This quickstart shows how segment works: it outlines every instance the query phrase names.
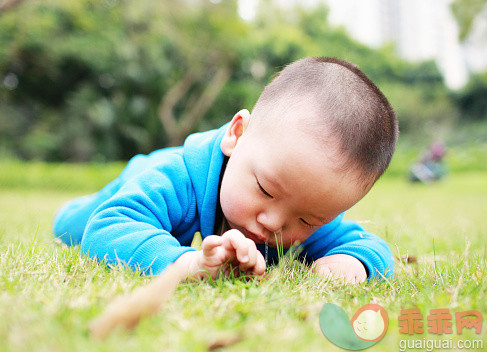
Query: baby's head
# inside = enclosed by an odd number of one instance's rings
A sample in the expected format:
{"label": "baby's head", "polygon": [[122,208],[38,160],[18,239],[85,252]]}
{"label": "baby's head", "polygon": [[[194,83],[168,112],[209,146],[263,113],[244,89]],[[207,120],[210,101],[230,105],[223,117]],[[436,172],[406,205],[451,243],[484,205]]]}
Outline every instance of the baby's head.
{"label": "baby's head", "polygon": [[222,153],[230,157],[223,178],[220,193],[220,200],[223,212],[231,227],[241,231],[249,238],[258,243],[267,241],[276,247],[276,234],[280,244],[287,248],[296,241],[303,242],[315,231],[355,204],[366,194],[388,166],[395,148],[398,132],[396,117],[387,100],[377,87],[355,66],[345,61],[332,58],[305,58],[289,65],[264,89],[250,115],[245,109],[235,115],[221,144]]}

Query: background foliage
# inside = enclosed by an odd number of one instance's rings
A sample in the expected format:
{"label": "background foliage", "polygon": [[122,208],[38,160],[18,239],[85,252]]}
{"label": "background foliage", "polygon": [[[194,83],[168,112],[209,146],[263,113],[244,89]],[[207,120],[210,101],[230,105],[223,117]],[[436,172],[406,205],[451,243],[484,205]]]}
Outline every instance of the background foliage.
{"label": "background foliage", "polygon": [[283,65],[305,56],[336,56],[353,62],[375,81],[388,97],[398,113],[403,137],[416,143],[418,139],[449,138],[457,123],[474,123],[473,133],[455,134],[457,143],[485,141],[487,77],[479,74],[462,92],[450,92],[445,86],[438,70],[433,62],[413,64],[399,60],[391,46],[373,50],[350,39],[342,29],[331,27],[327,21],[327,9],[323,7],[312,10],[297,9],[286,11],[275,8],[270,1],[261,1],[257,19],[247,23],[238,16],[236,0],[228,0],[215,3],[202,0],[183,1],[151,0],[130,1],[126,0],[50,0],[25,2],[0,13],[0,154],[19,158],[53,161],[119,160],[169,145],[180,144],[189,133],[219,126],[231,118],[241,107],[251,109],[263,87]]}

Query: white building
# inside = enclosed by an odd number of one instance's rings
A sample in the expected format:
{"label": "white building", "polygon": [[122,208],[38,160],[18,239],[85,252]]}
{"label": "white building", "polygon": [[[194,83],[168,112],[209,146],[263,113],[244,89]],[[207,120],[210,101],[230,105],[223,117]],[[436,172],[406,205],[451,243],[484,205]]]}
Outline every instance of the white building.
{"label": "white building", "polygon": [[450,10],[449,4],[452,0],[376,0],[326,0],[330,8],[330,22],[344,26],[352,37],[373,47],[377,47],[389,42],[394,43],[400,56],[411,61],[418,61],[431,59],[435,60],[445,79],[446,84],[453,89],[460,88],[468,81],[469,71],[466,59],[466,50],[460,43],[458,39],[458,26]]}
{"label": "white building", "polygon": [[[344,27],[353,38],[372,47],[379,47],[391,41],[397,49],[400,56],[410,61],[435,60],[445,79],[446,84],[453,89],[461,88],[468,80],[469,72],[487,71],[487,11],[484,16],[478,16],[472,32],[464,43],[460,43],[458,37],[458,26],[450,10],[450,4],[452,0],[302,0],[274,0],[282,6],[290,6],[305,3],[308,7],[323,2],[330,7],[329,20],[332,24]],[[248,6],[252,3],[257,4],[259,0],[240,0]]]}

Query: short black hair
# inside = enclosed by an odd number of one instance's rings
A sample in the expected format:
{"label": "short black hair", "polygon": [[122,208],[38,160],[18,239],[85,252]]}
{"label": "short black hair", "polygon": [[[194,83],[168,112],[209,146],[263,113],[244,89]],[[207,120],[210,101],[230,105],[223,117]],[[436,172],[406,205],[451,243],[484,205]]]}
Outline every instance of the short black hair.
{"label": "short black hair", "polygon": [[[265,115],[266,110],[274,108],[279,104],[293,102],[297,102],[301,99],[306,99],[318,113],[323,128],[316,128],[317,133],[327,133],[337,137],[340,154],[345,156],[345,163],[340,167],[348,169],[352,168],[358,170],[362,181],[367,185],[371,185],[382,175],[389,165],[396,146],[398,135],[398,124],[395,112],[384,95],[374,83],[355,65],[347,61],[331,57],[310,57],[299,60],[288,65],[265,87],[253,109],[252,114]],[[312,126],[316,126],[315,120]]]}

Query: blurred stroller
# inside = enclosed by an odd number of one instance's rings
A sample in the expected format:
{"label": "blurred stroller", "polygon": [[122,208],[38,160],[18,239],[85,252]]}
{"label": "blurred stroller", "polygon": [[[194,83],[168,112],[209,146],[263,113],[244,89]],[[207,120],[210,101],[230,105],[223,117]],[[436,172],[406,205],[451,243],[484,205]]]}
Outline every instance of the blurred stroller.
{"label": "blurred stroller", "polygon": [[446,148],[444,144],[440,142],[433,142],[430,146],[419,162],[414,163],[410,168],[408,177],[410,182],[416,182],[429,183],[442,179],[447,173],[447,169],[443,160],[446,153]]}

